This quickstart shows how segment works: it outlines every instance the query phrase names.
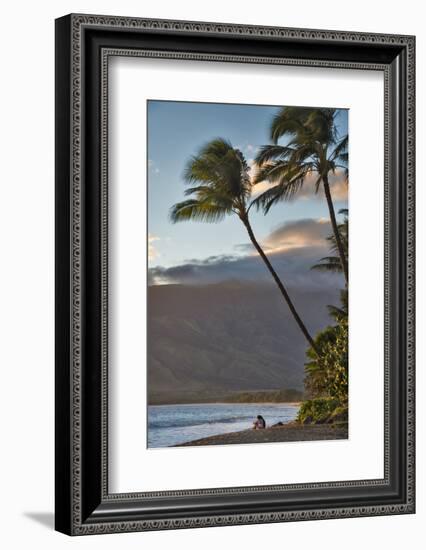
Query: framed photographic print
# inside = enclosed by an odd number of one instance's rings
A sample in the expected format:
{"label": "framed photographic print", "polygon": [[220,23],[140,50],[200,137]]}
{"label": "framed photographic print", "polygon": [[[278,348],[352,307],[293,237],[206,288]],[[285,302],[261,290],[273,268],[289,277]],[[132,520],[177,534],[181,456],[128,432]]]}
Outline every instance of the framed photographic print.
{"label": "framed photographic print", "polygon": [[56,530],[72,535],[413,513],[414,502],[414,37],[72,14],[56,20]]}

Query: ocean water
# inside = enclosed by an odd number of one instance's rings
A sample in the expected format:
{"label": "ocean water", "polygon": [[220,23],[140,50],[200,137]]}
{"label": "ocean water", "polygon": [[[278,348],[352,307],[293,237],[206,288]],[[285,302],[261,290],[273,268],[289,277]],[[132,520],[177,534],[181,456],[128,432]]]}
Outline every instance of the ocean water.
{"label": "ocean water", "polygon": [[251,427],[258,414],[264,417],[267,427],[280,421],[286,423],[295,419],[299,406],[295,404],[279,403],[263,403],[243,404],[217,403],[213,404],[156,405],[148,407],[148,448],[167,447],[210,436],[253,428]]}

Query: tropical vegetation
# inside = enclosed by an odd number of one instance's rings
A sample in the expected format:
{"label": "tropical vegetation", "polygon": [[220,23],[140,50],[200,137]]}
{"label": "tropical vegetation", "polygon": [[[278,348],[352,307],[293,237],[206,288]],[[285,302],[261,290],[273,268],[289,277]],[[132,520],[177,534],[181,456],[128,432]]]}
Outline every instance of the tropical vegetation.
{"label": "tropical vegetation", "polygon": [[[305,365],[305,390],[308,400],[303,403],[298,416],[299,421],[304,423],[317,422],[333,422],[337,420],[347,420],[348,414],[348,289],[346,288],[340,292],[341,300],[340,306],[328,305],[329,313],[335,323],[327,327],[316,335],[315,340],[316,344],[315,353],[308,347],[307,354],[308,361]],[[332,271],[336,271],[336,256],[331,256],[322,259],[320,264],[312,267]],[[343,242],[348,243],[347,222],[347,211],[345,211],[345,220],[339,227]],[[328,238],[331,245],[331,250],[335,250],[334,234]]]}
{"label": "tropical vegetation", "polygon": [[[344,219],[338,224],[330,184],[330,178],[343,175],[347,183],[348,169],[348,135],[339,135],[336,123],[337,109],[282,107],[272,121],[270,131],[271,143],[261,147],[256,157],[253,174],[242,152],[225,139],[217,138],[204,145],[186,164],[184,175],[186,200],[173,205],[169,215],[173,223],[193,220],[216,223],[231,215],[237,216],[245,228],[250,240],[278,288],[300,330],[308,343],[305,371],[305,399],[300,408],[298,420],[303,423],[315,423],[347,421],[348,405],[348,245],[349,233],[348,210],[339,210]],[[267,215],[271,207],[281,201],[294,200],[304,186],[312,183],[316,193],[322,188],[327,204],[332,231],[327,239],[331,255],[319,259],[311,268],[318,271],[343,273],[344,283],[340,296],[340,305],[328,305],[331,324],[312,336],[289,294],[282,273],[278,274],[256,237],[250,219],[250,212],[253,206]],[[256,195],[254,187],[266,182],[270,184],[266,190]]]}

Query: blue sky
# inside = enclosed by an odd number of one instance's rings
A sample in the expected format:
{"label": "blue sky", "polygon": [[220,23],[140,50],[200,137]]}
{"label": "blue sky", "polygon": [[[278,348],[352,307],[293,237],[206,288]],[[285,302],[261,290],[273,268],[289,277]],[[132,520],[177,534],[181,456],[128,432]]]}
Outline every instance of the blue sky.
{"label": "blue sky", "polygon": [[[269,128],[271,120],[279,107],[263,106],[161,101],[150,100],[148,105],[148,228],[150,247],[149,267],[163,269],[174,268],[181,265],[202,263],[218,257],[226,257],[232,261],[252,254],[245,228],[237,217],[231,216],[216,224],[196,222],[171,223],[168,216],[171,205],[184,200],[185,185],[182,176],[187,159],[213,138],[223,137],[240,149],[250,164],[259,146],[269,143]],[[302,244],[309,249],[319,244],[312,222],[329,220],[329,214],[324,197],[313,195],[312,186],[306,185],[302,195],[291,203],[280,203],[272,208],[266,216],[253,210],[251,216],[252,226],[259,241],[272,251],[275,245],[272,241],[272,235],[291,234],[292,242]],[[347,206],[346,191],[337,178],[332,190],[336,211]],[[340,110],[336,120],[339,132],[343,135],[348,130],[348,111]],[[309,226],[303,225],[304,219]]]}

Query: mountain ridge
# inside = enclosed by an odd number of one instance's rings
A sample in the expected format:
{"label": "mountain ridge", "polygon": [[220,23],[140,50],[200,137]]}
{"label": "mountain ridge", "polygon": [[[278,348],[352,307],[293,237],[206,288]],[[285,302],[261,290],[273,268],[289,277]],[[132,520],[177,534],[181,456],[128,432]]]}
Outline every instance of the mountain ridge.
{"label": "mountain ridge", "polygon": [[[273,284],[229,280],[205,285],[154,285],[148,287],[148,395],[175,392],[253,391],[267,389],[303,389],[303,383],[306,343],[279,292]],[[326,305],[332,303],[337,304],[339,291],[326,289],[300,291],[294,288],[289,291],[302,317],[313,334],[331,322]]]}

